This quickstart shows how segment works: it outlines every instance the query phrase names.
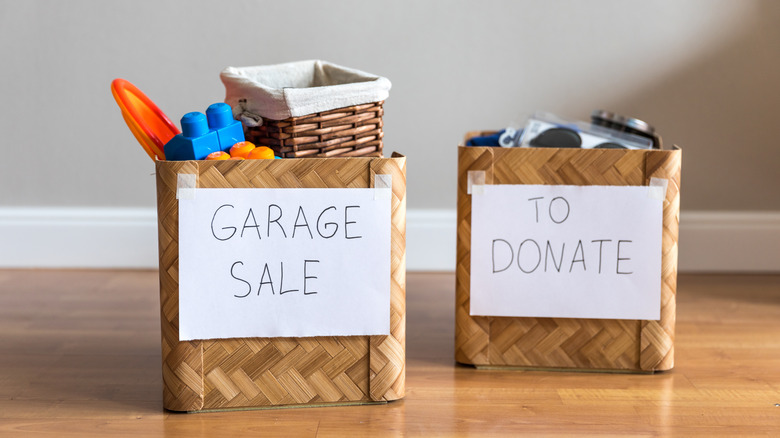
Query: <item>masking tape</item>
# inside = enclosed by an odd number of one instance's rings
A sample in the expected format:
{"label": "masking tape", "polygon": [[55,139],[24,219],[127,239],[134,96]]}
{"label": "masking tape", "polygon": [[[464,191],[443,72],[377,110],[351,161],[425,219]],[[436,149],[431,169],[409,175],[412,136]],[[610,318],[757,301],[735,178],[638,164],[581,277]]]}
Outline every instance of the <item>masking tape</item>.
{"label": "masking tape", "polygon": [[486,175],[485,171],[467,171],[467,194],[474,195],[481,195],[484,191],[483,185],[485,185]]}
{"label": "masking tape", "polygon": [[668,186],[668,179],[658,178],[650,178],[648,189],[648,197],[654,199],[663,201],[666,197],[667,190]]}
{"label": "masking tape", "polygon": [[197,186],[197,174],[177,174],[177,192],[176,197],[180,200],[191,200],[195,199],[195,194]]}
{"label": "masking tape", "polygon": [[374,200],[383,199],[390,199],[392,195],[392,175],[388,174],[375,174],[374,179]]}

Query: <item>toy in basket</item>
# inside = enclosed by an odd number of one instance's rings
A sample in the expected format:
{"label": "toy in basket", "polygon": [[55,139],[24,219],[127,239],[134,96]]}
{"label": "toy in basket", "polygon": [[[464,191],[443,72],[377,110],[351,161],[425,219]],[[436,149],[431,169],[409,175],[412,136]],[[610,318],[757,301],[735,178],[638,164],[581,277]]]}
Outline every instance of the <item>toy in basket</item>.
{"label": "toy in basket", "polygon": [[359,156],[382,157],[383,102],[388,97],[391,84],[386,78],[322,61],[315,60],[256,67],[227,67],[220,75],[226,89],[225,102],[233,108],[235,118],[244,122],[246,139],[260,146],[270,147],[279,157],[342,157]]}

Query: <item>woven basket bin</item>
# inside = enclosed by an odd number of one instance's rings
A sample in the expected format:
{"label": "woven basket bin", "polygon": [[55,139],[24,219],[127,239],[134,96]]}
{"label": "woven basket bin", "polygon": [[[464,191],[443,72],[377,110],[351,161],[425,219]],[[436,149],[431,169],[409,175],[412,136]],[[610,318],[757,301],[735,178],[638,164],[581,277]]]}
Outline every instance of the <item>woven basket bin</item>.
{"label": "woven basket bin", "polygon": [[[191,411],[321,405],[382,403],[402,398],[405,392],[405,262],[406,158],[396,154],[393,158],[336,158],[319,160],[157,161],[156,166],[157,182],[163,390],[163,403],[166,410]],[[179,241],[177,187],[177,174],[196,174],[199,188],[364,188],[373,187],[374,174],[389,174],[392,178],[390,295],[390,335],[292,338],[242,338],[190,341],[179,341]]]}
{"label": "woven basket bin", "polygon": [[[455,359],[459,362],[484,367],[500,367],[613,371],[645,373],[671,369],[674,364],[674,344],[681,152],[677,147],[673,150],[638,150],[468,147],[460,146],[458,152],[458,204]],[[637,320],[470,316],[471,218],[471,196],[467,192],[469,171],[485,171],[485,184],[647,185],[651,177],[668,179],[669,183],[663,208],[661,317],[659,321]],[[474,132],[467,135],[467,139],[488,133]]]}
{"label": "woven basket bin", "polygon": [[298,117],[292,117],[282,120],[264,119],[262,126],[246,128],[245,138],[259,146],[267,146],[274,150],[275,154],[282,157],[382,157],[383,119],[383,102],[362,104]]}

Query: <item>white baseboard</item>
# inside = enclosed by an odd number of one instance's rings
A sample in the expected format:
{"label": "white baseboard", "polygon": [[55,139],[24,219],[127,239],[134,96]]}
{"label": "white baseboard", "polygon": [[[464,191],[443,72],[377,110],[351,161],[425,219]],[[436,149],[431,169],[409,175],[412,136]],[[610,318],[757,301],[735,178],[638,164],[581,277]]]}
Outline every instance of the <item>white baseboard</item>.
{"label": "white baseboard", "polygon": [[157,222],[155,209],[105,208],[0,208],[0,267],[27,268],[153,268],[158,267],[157,248]]}
{"label": "white baseboard", "polygon": [[[152,209],[106,208],[0,208],[0,268],[157,268],[157,234],[156,211]],[[679,272],[780,272],[780,212],[682,212],[681,219],[679,265]],[[407,212],[407,270],[412,271],[453,271],[455,267],[456,225],[456,210],[434,210],[412,209]]]}
{"label": "white baseboard", "polygon": [[688,212],[682,211],[680,223],[679,255],[678,272],[780,272],[780,212]]}

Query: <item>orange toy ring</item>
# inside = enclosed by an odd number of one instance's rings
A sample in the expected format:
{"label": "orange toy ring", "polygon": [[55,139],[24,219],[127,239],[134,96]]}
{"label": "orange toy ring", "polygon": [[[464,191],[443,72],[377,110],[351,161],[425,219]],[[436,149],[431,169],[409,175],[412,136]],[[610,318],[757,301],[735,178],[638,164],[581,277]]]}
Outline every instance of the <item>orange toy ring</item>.
{"label": "orange toy ring", "polygon": [[165,160],[164,145],[172,138],[181,132],[160,109],[143,93],[131,83],[123,79],[115,79],[111,85],[112,94],[120,108],[124,119],[133,134],[152,160]]}

